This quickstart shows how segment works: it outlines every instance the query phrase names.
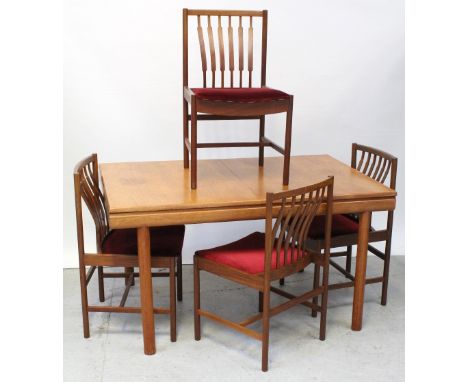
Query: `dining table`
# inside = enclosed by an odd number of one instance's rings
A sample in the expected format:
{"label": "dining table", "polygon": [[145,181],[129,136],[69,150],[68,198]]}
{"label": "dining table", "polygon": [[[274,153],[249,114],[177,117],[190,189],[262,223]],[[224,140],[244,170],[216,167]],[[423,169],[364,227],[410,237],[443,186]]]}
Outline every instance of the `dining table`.
{"label": "dining table", "polygon": [[[142,328],[145,355],[156,354],[156,349],[149,227],[161,226],[264,219],[266,211],[266,193],[283,191],[316,183],[334,175],[333,214],[358,214],[359,223],[351,325],[351,330],[358,331],[362,328],[369,230],[372,211],[394,211],[396,204],[396,192],[329,155],[318,155],[291,156],[289,185],[283,185],[282,172],[283,161],[281,157],[266,157],[263,166],[259,166],[258,158],[208,159],[198,161],[198,189],[191,189],[190,170],[184,167],[182,160],[114,163],[102,163],[100,169],[110,229],[137,228]],[[317,214],[323,214],[326,209],[322,205]]]}

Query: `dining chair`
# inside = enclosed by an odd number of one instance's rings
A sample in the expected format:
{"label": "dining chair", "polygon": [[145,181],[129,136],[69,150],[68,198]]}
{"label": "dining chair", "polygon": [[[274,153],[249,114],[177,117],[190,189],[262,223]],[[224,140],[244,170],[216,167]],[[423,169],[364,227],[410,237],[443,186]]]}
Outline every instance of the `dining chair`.
{"label": "dining chair", "polygon": [[[320,339],[325,341],[328,283],[329,251],[330,242],[333,195],[333,177],[316,184],[293,190],[266,194],[266,210],[265,233],[255,232],[235,242],[215,248],[197,251],[194,256],[194,301],[195,339],[200,341],[201,335],[200,318],[205,317],[258,340],[262,341],[262,371],[268,371],[269,326],[270,318],[296,305],[301,304],[311,308],[312,312],[320,312]],[[205,271],[254,289],[260,292],[262,311],[240,322],[228,320],[201,308],[200,293],[200,271]],[[314,284],[313,289],[299,296],[294,295],[272,286],[271,282],[299,271],[312,263],[322,270],[322,284]],[[318,212],[326,214],[325,243],[325,251],[321,252],[307,249],[305,244],[309,227]],[[290,300],[274,307],[270,307],[270,291]],[[261,333],[247,327],[261,319],[263,328]],[[321,303],[308,301],[321,295]]]}
{"label": "dining chair", "polygon": [[[264,148],[269,147],[284,155],[283,172],[283,184],[288,186],[290,160],[293,102],[293,96],[281,91],[266,86],[267,30],[268,11],[206,10],[183,9],[183,137],[184,167],[188,169],[190,156],[191,188],[197,189],[197,149],[202,148],[235,147],[259,147],[259,167],[264,165]],[[197,139],[198,121],[231,120],[248,120],[259,120],[259,140],[254,142],[224,142],[200,143]],[[203,87],[189,87],[189,62],[188,58],[189,36],[189,17],[197,17],[197,30],[201,59],[201,67],[203,78]],[[280,147],[265,136],[265,115],[286,112],[286,126],[284,147]],[[261,19],[261,57],[260,80],[256,86],[253,78],[254,64],[254,19]],[[208,41],[210,66],[208,70],[205,37]],[[211,71],[211,85],[207,80],[207,72]],[[206,28],[203,28],[203,23],[206,19]],[[247,37],[247,44],[245,44],[245,33]],[[244,45],[247,49],[247,55],[244,51]],[[189,137],[189,120],[190,122],[190,140]],[[216,35],[212,29],[216,29]]]}
{"label": "dining chair", "polygon": [[[354,287],[354,276],[351,272],[352,246],[357,244],[359,223],[358,216],[342,214],[333,216],[331,239],[331,248],[346,247],[346,251],[331,252],[330,264],[351,281],[329,284],[329,290]],[[352,146],[351,167],[377,181],[395,190],[396,186],[397,166],[397,158],[390,154],[369,146],[353,143]],[[387,297],[393,223],[394,211],[387,211],[386,227],[382,229],[374,228],[371,224],[369,234],[368,243],[385,242],[384,252],[369,244],[367,250],[383,261],[383,268],[382,275],[378,277],[370,277],[366,278],[366,284],[377,283],[382,283],[381,298],[381,305],[386,305]],[[311,224],[308,235],[311,240],[307,243],[316,250],[325,247],[325,231],[326,223],[322,216],[318,216]],[[332,259],[336,257],[346,257],[346,262],[344,268]],[[284,286],[284,279],[279,282]]]}
{"label": "dining chair", "polygon": [[[110,229],[104,196],[99,187],[98,164],[97,154],[93,154],[78,163],[75,167],[74,174],[75,206],[76,214],[80,281],[84,337],[88,338],[90,334],[88,312],[95,312],[140,313],[140,307],[125,307],[126,302],[130,289],[139,273],[134,271],[138,264],[137,254],[138,250],[137,233],[135,229]],[[176,262],[181,256],[185,230],[185,225],[157,227],[150,229],[151,255],[151,268],[168,268],[170,272],[161,272],[153,273],[152,277],[169,276],[170,292],[170,308],[154,308],[154,314],[170,314],[170,337],[172,342],[176,341],[176,305],[175,296]],[[98,271],[99,301],[105,302],[104,285],[104,278],[125,278],[125,288],[119,306],[88,305],[87,287],[97,267]],[[84,201],[95,223],[97,253],[89,253],[85,251],[84,244],[82,199]],[[104,272],[104,267],[124,267],[125,272]],[[178,280],[181,284],[180,266],[177,270]]]}

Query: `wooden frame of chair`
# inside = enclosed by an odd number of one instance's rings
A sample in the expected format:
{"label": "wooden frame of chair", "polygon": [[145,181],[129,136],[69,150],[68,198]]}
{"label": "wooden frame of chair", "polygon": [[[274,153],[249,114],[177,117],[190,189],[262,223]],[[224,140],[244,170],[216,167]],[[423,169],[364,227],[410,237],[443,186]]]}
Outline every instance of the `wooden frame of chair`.
{"label": "wooden frame of chair", "polygon": [[[397,166],[398,162],[397,158],[388,153],[368,146],[352,143],[351,167],[357,170],[383,184],[389,179],[388,186],[394,190],[396,186]],[[389,271],[394,211],[387,211],[387,217],[386,228],[377,230],[371,226],[368,241],[370,243],[380,242],[385,241],[385,248],[384,252],[369,244],[367,250],[385,262],[382,276],[376,277],[368,277],[365,284],[382,283],[381,300],[381,305],[386,305],[389,279]],[[354,287],[354,276],[351,272],[352,246],[357,245],[358,239],[358,233],[336,236],[332,236],[331,241],[331,248],[343,247],[347,247],[346,251],[334,252],[330,254],[330,258],[341,257],[346,257],[346,264],[344,268],[333,260],[330,260],[330,264],[351,281],[331,284],[328,286],[330,290],[340,289],[350,287]],[[319,248],[324,248],[325,244],[324,240],[314,240],[311,244],[316,251]],[[356,216],[353,218],[357,219],[360,217]]]}
{"label": "wooden frame of chair", "polygon": [[[109,232],[109,228],[104,197],[99,187],[98,166],[97,155],[93,154],[78,163],[74,171],[74,183],[78,249],[83,325],[84,337],[89,338],[90,334],[88,313],[90,312],[141,313],[141,307],[124,307],[131,287],[134,283],[134,279],[139,276],[139,272],[134,272],[134,267],[139,267],[139,260],[137,255],[105,254],[101,253],[101,244],[103,239]],[[169,276],[170,292],[170,308],[156,307],[152,310],[157,314],[170,314],[170,337],[172,342],[176,342],[176,290],[175,286],[176,270],[175,271],[176,261],[174,256],[160,257],[151,257],[151,268],[168,268],[169,272],[152,273],[153,277]],[[99,298],[102,303],[105,299],[104,292],[104,278],[124,278],[126,287],[121,300],[119,306],[111,306],[89,305],[88,300],[87,287],[97,267],[98,268],[99,286]],[[96,225],[96,239],[97,253],[86,253],[84,246],[84,241],[82,207],[82,199],[84,200]],[[104,267],[124,267],[126,271],[109,273],[104,272]],[[138,235],[138,242],[146,239]],[[90,267],[86,272],[86,266]]]}
{"label": "wooden frame of chair", "polygon": [[[200,317],[204,317],[238,331],[262,342],[262,371],[268,371],[269,326],[270,318],[296,305],[301,304],[309,308],[314,312],[321,312],[320,329],[320,339],[325,341],[328,285],[328,276],[331,224],[333,200],[333,177],[313,185],[294,190],[276,193],[267,193],[266,200],[265,245],[264,272],[259,274],[252,274],[218,263],[195,254],[194,259],[194,302],[195,340],[201,339]],[[234,322],[202,309],[200,299],[200,270],[209,272],[259,291],[261,312],[250,317],[240,322]],[[313,289],[299,296],[295,296],[271,285],[271,281],[278,280],[305,268],[309,263],[314,263],[318,269],[322,269],[322,285],[315,284]],[[305,243],[308,229],[320,206],[326,203],[326,230],[325,249],[322,253],[307,249]],[[275,307],[270,307],[270,292],[276,293],[290,300]],[[250,324],[262,320],[262,333],[247,328]],[[321,303],[308,301],[312,299],[316,300],[321,295]],[[276,266],[272,267],[272,256],[276,257]],[[274,224],[274,210],[279,210]],[[283,264],[281,264],[281,253],[283,253]]]}
{"label": "wooden frame of chair", "polygon": [[[288,186],[292,128],[293,96],[291,95],[286,99],[264,102],[233,102],[211,101],[198,99],[188,86],[188,16],[196,16],[198,20],[197,30],[199,39],[203,76],[203,87],[207,88],[206,70],[207,72],[206,52],[201,23],[201,17],[207,17],[208,21],[207,31],[209,44],[212,77],[211,88],[216,86],[216,64],[215,41],[217,39],[219,56],[219,68],[221,75],[221,87],[225,87],[225,74],[226,70],[223,31],[221,24],[221,17],[227,17],[229,21],[228,36],[230,87],[234,87],[234,75],[235,70],[234,55],[234,34],[231,20],[235,17],[239,18],[238,38],[239,58],[238,68],[239,74],[239,87],[243,88],[244,53],[242,17],[250,19],[248,31],[248,87],[252,87],[253,57],[253,33],[252,18],[257,17],[262,18],[262,29],[261,88],[266,86],[267,23],[268,19],[268,11],[215,10],[205,10],[183,9],[183,147],[184,167],[189,169],[190,158],[191,181],[191,189],[197,189],[197,148],[237,147],[259,147],[259,167],[264,165],[264,148],[269,147],[284,155],[283,174],[283,184]],[[252,119],[259,121],[259,140],[255,142],[233,142],[201,143],[197,142],[197,126],[199,120],[241,120]],[[282,148],[265,136],[265,115],[279,113],[286,112],[285,144]],[[218,39],[214,38],[211,17],[218,19]],[[190,122],[190,140],[189,137],[189,120]]]}

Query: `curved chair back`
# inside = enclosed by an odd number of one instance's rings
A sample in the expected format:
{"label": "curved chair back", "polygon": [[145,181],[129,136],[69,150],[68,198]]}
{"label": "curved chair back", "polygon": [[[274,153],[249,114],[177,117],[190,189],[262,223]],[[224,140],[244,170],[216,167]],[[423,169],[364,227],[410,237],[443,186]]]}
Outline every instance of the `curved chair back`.
{"label": "curved chair back", "polygon": [[352,148],[352,152],[351,167],[374,179],[383,184],[385,184],[389,174],[390,175],[388,185],[391,188],[395,190],[396,185],[397,165],[397,158],[390,154],[372,147],[353,143]]}
{"label": "curved chair back", "polygon": [[96,226],[96,243],[98,252],[101,252],[101,243],[109,231],[107,214],[104,197],[99,187],[98,165],[97,154],[94,154],[84,159],[77,164],[74,170],[75,202],[78,237],[78,242],[80,253],[84,253],[83,242],[83,238],[82,199],[84,200],[91,214]]}
{"label": "curved chair back", "polygon": [[[269,277],[270,268],[276,276],[293,273],[302,268],[310,262],[304,263],[307,257],[312,254],[306,249],[307,234],[314,218],[319,212],[326,215],[325,244],[324,257],[328,258],[330,250],[331,229],[333,198],[333,189],[334,177],[313,185],[289,191],[274,193],[267,193],[265,258],[265,277]],[[278,209],[277,218],[273,225],[274,210]]]}

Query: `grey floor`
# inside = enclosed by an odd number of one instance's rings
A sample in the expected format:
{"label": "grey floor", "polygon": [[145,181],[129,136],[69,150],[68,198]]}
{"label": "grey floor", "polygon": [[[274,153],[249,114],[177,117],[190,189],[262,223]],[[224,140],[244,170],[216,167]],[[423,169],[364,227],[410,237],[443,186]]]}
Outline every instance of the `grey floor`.
{"label": "grey floor", "polygon": [[[192,266],[184,266],[184,295],[177,307],[177,342],[171,343],[169,337],[169,321],[166,315],[156,315],[156,335],[157,355],[144,356],[140,318],[137,314],[90,313],[91,338],[84,339],[82,333],[79,281],[78,271],[74,269],[64,270],[64,381],[71,381],[252,381],[292,380],[297,381],[404,381],[404,257],[392,257],[391,280],[388,306],[380,306],[380,285],[370,285],[366,287],[363,329],[359,332],[351,332],[352,289],[330,292],[326,341],[319,341],[319,318],[312,318],[308,309],[298,306],[273,318],[271,323],[269,372],[261,373],[261,343],[213,322],[202,319],[202,340],[196,343],[193,338],[193,291]],[[257,292],[207,274],[201,273],[202,307],[226,317],[241,319],[257,312]],[[312,271],[310,266],[305,272],[289,277],[284,288],[293,293],[304,291],[311,285]],[[118,304],[123,290],[123,279],[106,279],[106,304]],[[168,283],[166,278],[156,278],[153,284],[156,306],[168,305]],[[381,260],[369,257],[367,274],[377,274],[381,268]],[[89,284],[89,300],[92,305],[98,303],[96,278]],[[129,295],[127,306],[139,305],[138,282]],[[272,303],[286,301],[281,297],[272,295]],[[331,281],[340,279],[338,274],[332,270]]]}

